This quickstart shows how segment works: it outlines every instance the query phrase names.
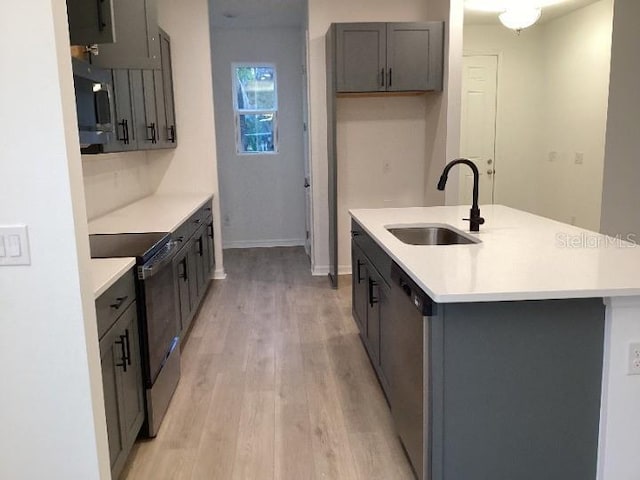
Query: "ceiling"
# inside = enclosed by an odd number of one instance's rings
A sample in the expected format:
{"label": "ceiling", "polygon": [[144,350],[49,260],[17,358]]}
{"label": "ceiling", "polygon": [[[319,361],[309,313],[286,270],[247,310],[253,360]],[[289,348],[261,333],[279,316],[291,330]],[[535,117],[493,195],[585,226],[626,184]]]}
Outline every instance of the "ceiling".
{"label": "ceiling", "polygon": [[[564,0],[560,3],[554,4],[542,8],[542,15],[539,23],[543,23],[567,14],[573,11],[599,1],[597,0]],[[498,17],[498,13],[492,12],[487,12],[473,11],[465,8],[465,16],[464,23],[471,25],[487,25],[500,24]]]}
{"label": "ceiling", "polygon": [[306,9],[306,0],[209,0],[213,26],[221,28],[236,28],[296,27],[304,25]]}

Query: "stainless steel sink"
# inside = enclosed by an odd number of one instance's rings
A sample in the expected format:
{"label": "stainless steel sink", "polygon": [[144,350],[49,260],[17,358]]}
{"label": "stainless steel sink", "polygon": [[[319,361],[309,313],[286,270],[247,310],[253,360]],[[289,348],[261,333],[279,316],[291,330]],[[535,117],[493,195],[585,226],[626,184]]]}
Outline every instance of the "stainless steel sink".
{"label": "stainless steel sink", "polygon": [[404,243],[412,245],[444,245],[467,244],[473,244],[481,242],[471,237],[462,234],[450,228],[439,225],[431,225],[429,226],[409,226],[387,227],[388,231]]}

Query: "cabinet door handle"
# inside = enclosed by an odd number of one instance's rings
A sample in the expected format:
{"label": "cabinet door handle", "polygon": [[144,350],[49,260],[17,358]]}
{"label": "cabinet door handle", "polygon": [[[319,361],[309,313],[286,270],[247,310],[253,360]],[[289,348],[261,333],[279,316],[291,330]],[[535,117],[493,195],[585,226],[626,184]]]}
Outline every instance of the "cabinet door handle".
{"label": "cabinet door handle", "polygon": [[389,79],[388,86],[391,87],[392,87],[392,83],[393,79],[392,74],[392,68],[389,68]]}
{"label": "cabinet door handle", "polygon": [[168,129],[169,136],[168,141],[171,143],[176,143],[176,137],[175,126],[171,125]]}
{"label": "cabinet door handle", "polygon": [[351,233],[352,237],[356,237],[360,236],[360,232],[358,231],[353,231],[352,229]]}
{"label": "cabinet door handle", "polygon": [[130,142],[130,138],[129,131],[128,121],[127,119],[123,119],[124,127],[124,136],[125,134],[124,142],[127,146]]}
{"label": "cabinet door handle", "polygon": [[184,279],[184,281],[187,281],[188,280],[187,269],[186,259],[183,259],[180,263],[179,265],[182,267],[182,272],[179,272],[178,275],[179,278]]}
{"label": "cabinet door handle", "polygon": [[202,257],[204,249],[203,248],[203,238],[201,237],[197,239],[198,245],[198,255]]}
{"label": "cabinet door handle", "polygon": [[380,80],[381,85],[379,86],[384,87],[385,87],[385,69],[383,68],[382,67],[380,75],[381,81]]}
{"label": "cabinet door handle", "polygon": [[210,223],[208,226],[208,234],[209,238],[213,239],[214,237],[213,223]]}
{"label": "cabinet door handle", "polygon": [[122,138],[118,138],[118,142],[119,141],[123,142],[123,144],[128,145],[129,143],[128,120],[124,119],[120,122],[118,122],[118,126],[122,127],[122,133],[123,134]]}
{"label": "cabinet door handle", "polygon": [[116,366],[118,367],[122,367],[124,372],[128,371],[127,370],[127,356],[126,351],[125,340],[126,336],[125,335],[121,335],[119,336],[120,340],[115,341],[116,344],[120,345],[121,349],[121,362],[117,363]]}
{"label": "cabinet door handle", "polygon": [[359,285],[364,279],[361,276],[361,268],[364,264],[365,263],[357,259],[357,281]]}
{"label": "cabinet door handle", "polygon": [[378,286],[378,282],[374,281],[373,279],[369,278],[369,303],[371,307],[372,307],[379,302],[378,298],[374,296],[373,291],[374,287]]}
{"label": "cabinet door handle", "polygon": [[147,140],[154,144],[157,143],[156,132],[156,126],[155,122],[153,122],[145,128],[151,132],[150,138],[148,137],[147,136]]}
{"label": "cabinet door handle", "polygon": [[120,309],[125,301],[128,299],[128,296],[123,296],[125,297],[118,297],[116,298],[116,302],[110,305],[110,307],[116,310]]}
{"label": "cabinet door handle", "polygon": [[97,20],[99,31],[102,32],[105,28],[107,26],[105,22],[104,21],[103,6],[104,0],[97,0]]}
{"label": "cabinet door handle", "polygon": [[125,331],[126,351],[126,361],[129,366],[131,366],[131,353],[130,338],[129,331],[127,328]]}

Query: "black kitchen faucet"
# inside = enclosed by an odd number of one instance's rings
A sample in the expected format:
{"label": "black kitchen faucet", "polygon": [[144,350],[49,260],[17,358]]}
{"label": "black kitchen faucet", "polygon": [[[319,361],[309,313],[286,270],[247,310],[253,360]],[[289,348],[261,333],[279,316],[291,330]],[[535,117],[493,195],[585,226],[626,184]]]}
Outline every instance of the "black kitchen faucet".
{"label": "black kitchen faucet", "polygon": [[470,221],[470,231],[475,232],[479,232],[479,228],[481,224],[484,224],[485,220],[480,215],[480,210],[478,205],[479,183],[479,172],[477,166],[470,160],[461,158],[452,161],[446,165],[437,186],[438,190],[444,191],[448,177],[449,172],[452,167],[458,164],[464,164],[469,166],[473,172],[474,179],[473,188],[473,201],[470,213],[470,218],[463,220]]}

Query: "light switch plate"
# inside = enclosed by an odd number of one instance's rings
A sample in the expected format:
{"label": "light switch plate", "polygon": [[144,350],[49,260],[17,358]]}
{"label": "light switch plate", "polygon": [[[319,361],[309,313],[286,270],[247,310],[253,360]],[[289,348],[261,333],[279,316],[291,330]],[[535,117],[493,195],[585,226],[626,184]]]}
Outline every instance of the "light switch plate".
{"label": "light switch plate", "polygon": [[632,343],[629,345],[628,364],[628,375],[640,375],[640,343]]}
{"label": "light switch plate", "polygon": [[26,265],[30,265],[30,254],[28,236],[28,230],[26,225],[12,225],[10,226],[0,226],[0,266]]}

